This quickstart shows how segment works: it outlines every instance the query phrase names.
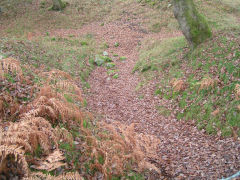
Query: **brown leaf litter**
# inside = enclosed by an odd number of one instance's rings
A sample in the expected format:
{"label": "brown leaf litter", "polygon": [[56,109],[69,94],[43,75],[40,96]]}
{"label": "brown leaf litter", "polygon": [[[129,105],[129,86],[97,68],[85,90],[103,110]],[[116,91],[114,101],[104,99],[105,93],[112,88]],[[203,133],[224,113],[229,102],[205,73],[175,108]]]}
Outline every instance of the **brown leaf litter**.
{"label": "brown leaf litter", "polygon": [[[179,121],[173,116],[166,117],[159,115],[155,107],[167,105],[164,99],[153,96],[155,82],[150,83],[148,87],[144,92],[144,98],[140,99],[138,94],[135,89],[140,81],[138,74],[132,74],[132,70],[138,58],[138,53],[137,49],[138,43],[144,38],[153,36],[160,39],[163,39],[168,37],[179,36],[180,33],[165,33],[161,32],[153,35],[144,33],[135,27],[134,31],[127,22],[118,22],[105,25],[101,27],[97,24],[88,25],[81,30],[77,30],[75,34],[84,34],[91,33],[95,35],[97,39],[101,40],[108,43],[111,47],[106,50],[127,57],[126,61],[121,62],[114,60],[119,71],[119,78],[110,80],[104,67],[97,68],[91,75],[89,81],[91,85],[90,91],[87,97],[87,101],[92,111],[100,113],[104,116],[103,121],[109,123],[120,122],[125,124],[138,123],[135,131],[155,135],[160,139],[157,153],[165,162],[160,167],[164,167],[164,171],[171,175],[175,179],[215,179],[232,175],[240,169],[240,160],[239,156],[240,150],[240,143],[232,138],[222,139],[218,137],[206,135],[204,132],[198,130],[193,123]],[[207,88],[213,86],[216,81],[207,79],[201,82],[200,88]],[[184,84],[181,80],[181,83],[178,82],[175,86],[179,84],[181,90]],[[114,47],[114,42],[119,42],[120,47]],[[69,32],[64,31],[60,32],[58,31],[61,35],[65,32],[65,36]]]}

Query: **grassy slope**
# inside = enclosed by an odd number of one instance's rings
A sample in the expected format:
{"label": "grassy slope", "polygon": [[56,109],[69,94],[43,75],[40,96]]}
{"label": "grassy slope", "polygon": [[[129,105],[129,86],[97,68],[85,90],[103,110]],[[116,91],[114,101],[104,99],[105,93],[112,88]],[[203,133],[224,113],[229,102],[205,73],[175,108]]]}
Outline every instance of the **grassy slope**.
{"label": "grassy slope", "polygon": [[[70,36],[66,38],[52,37],[48,37],[48,30],[60,28],[79,28],[83,25],[95,21],[100,21],[107,22],[116,20],[128,13],[131,18],[142,17],[142,23],[149,30],[153,32],[160,32],[163,28],[169,31],[173,31],[177,29],[177,23],[173,16],[171,7],[168,6],[171,1],[143,0],[136,4],[134,0],[116,1],[108,1],[104,0],[98,1],[69,1],[70,5],[62,12],[54,12],[47,10],[51,5],[51,1],[41,1],[40,4],[34,4],[34,1],[26,0],[8,7],[6,1],[2,1],[1,4],[4,15],[1,19],[1,26],[0,31],[6,38],[0,38],[2,54],[17,56],[25,62],[38,67],[44,64],[46,69],[57,68],[68,72],[82,80],[84,85],[89,86],[85,81],[93,67],[88,63],[95,54],[103,50],[98,43],[94,43],[94,36],[74,37]],[[165,87],[169,85],[169,79],[185,77],[185,69],[180,69],[182,63],[180,55],[186,44],[185,39],[181,37],[165,40],[167,41],[150,40],[146,40],[143,44],[141,51],[140,59],[136,66],[135,70],[145,71],[149,69],[156,70],[167,68],[167,72],[160,84]],[[227,32],[231,33],[232,29],[239,29],[239,2],[231,0],[217,1],[209,1],[197,0],[196,3],[203,14],[206,16],[216,35],[214,39],[217,39],[218,31]],[[194,53],[188,52],[188,60],[196,59],[206,56],[210,58],[208,54],[212,54],[213,57],[217,58],[216,62],[229,56],[227,52],[222,55],[217,55],[217,45],[213,44],[216,40],[208,42],[206,45],[212,47],[213,51],[206,54],[204,51],[206,47],[199,47]],[[45,33],[45,36],[36,38],[30,42],[27,38],[28,34],[32,32],[38,32]],[[207,71],[213,66],[208,64],[204,63],[201,67],[202,76],[211,76]],[[153,77],[156,73],[145,72],[146,77]],[[206,122],[201,127],[207,126],[210,132],[215,132],[210,125],[208,127]],[[195,64],[188,69],[194,69],[202,63]],[[223,50],[227,48],[230,42],[226,42],[223,46]],[[237,34],[232,37],[229,41],[236,41]],[[83,45],[82,42],[87,42],[87,45]],[[198,80],[202,79],[197,74]]]}
{"label": "grassy slope", "polygon": [[[135,67],[134,71],[141,71],[145,79],[150,79],[155,76],[159,79],[159,84],[156,88],[156,95],[160,95],[162,98],[169,99],[175,106],[177,110],[176,115],[178,119],[190,119],[195,120],[199,129],[204,129],[209,133],[217,133],[226,136],[240,136],[240,113],[238,107],[240,100],[234,95],[236,90],[236,84],[240,84],[240,56],[239,47],[240,43],[239,36],[240,23],[239,25],[240,12],[237,8],[240,4],[239,2],[227,0],[222,2],[216,1],[204,1],[198,0],[197,4],[208,20],[214,32],[214,37],[200,46],[192,52],[188,50],[187,45],[183,37],[167,39],[163,41],[148,39],[144,41],[140,51],[140,58]],[[174,92],[170,85],[173,78],[182,79],[187,84],[187,88],[182,92]],[[211,87],[199,90],[199,88],[204,79],[212,79],[215,84]]]}
{"label": "grassy slope", "polygon": [[97,50],[95,50],[96,45],[95,44],[94,38],[90,35],[83,37],[76,38],[74,37],[61,38],[57,37],[50,37],[46,35],[45,37],[41,37],[34,41],[30,41],[26,39],[13,37],[14,38],[4,38],[0,39],[0,42],[2,46],[1,50],[3,55],[8,56],[14,56],[20,59],[23,64],[30,64],[37,68],[43,68],[48,71],[54,68],[62,70],[72,75],[78,79],[81,79],[83,84],[87,86],[86,79],[94,67],[91,62],[92,59]]}
{"label": "grassy slope", "polygon": [[[84,24],[99,20],[104,16],[109,13],[112,3],[108,1],[69,1],[68,7],[62,12],[49,11],[49,7],[51,7],[51,1],[47,0],[43,0],[37,5],[35,1],[25,0],[19,3],[4,1],[0,2],[0,6],[3,12],[2,16],[0,18],[0,32],[1,36],[0,41],[0,53],[5,56],[13,56],[19,59],[24,63],[34,65],[36,68],[44,66],[45,71],[55,68],[65,71],[69,73],[78,79],[81,79],[83,86],[89,87],[86,80],[93,67],[91,63],[95,54],[100,53],[103,49],[100,42],[95,42],[94,35],[88,34],[78,37],[69,34],[69,36],[64,38],[59,37],[49,36],[49,31],[55,29],[76,29],[81,28]],[[30,39],[29,38],[32,34],[36,36]]]}
{"label": "grassy slope", "polygon": [[[179,110],[175,113],[178,118],[191,119],[196,120],[197,125],[200,129],[205,128],[207,132],[212,133],[220,132],[227,136],[239,132],[239,112],[236,107],[239,103],[234,94],[235,85],[239,82],[239,42],[237,30],[239,30],[239,11],[240,3],[234,0],[212,1],[196,0],[197,4],[202,13],[207,17],[210,24],[214,30],[214,38],[202,45],[193,52],[189,52],[184,37],[170,38],[163,41],[155,39],[146,39],[142,44],[140,51],[140,58],[135,69],[142,71],[147,80],[152,77],[158,76],[159,82],[155,92],[163,98],[172,100]],[[65,38],[55,37],[50,37],[48,33],[51,29],[69,28],[74,29],[80,28],[85,24],[96,21],[103,22],[109,22],[123,18],[128,14],[128,17],[134,18],[141,17],[143,26],[148,30],[154,32],[159,32],[163,29],[170,31],[177,30],[177,23],[173,16],[171,7],[168,6],[170,1],[147,0],[147,5],[143,1],[137,4],[135,0],[123,0],[125,1],[114,0],[110,1],[106,0],[94,0],[90,1],[86,0],[69,0],[70,5],[62,12],[56,12],[48,11],[52,1],[42,1],[40,4],[34,5],[33,1],[27,0],[17,4],[16,7],[11,6],[3,9],[5,15],[0,20],[0,53],[9,56],[13,56],[21,59],[24,63],[33,65],[38,68],[44,65],[44,70],[49,70],[54,67],[70,73],[78,79],[79,77],[85,86],[89,86],[85,81],[92,69],[91,60],[94,55],[103,51],[102,42],[95,42],[94,36],[88,35],[80,37],[69,36]],[[205,77],[217,78],[222,82],[211,88],[198,92],[198,83]],[[188,85],[187,89],[183,92],[179,93],[173,92],[170,86],[170,82],[172,78],[183,79]],[[32,32],[39,32],[46,35],[37,37],[32,40],[28,40],[28,34]],[[162,108],[161,113],[168,115],[170,110]],[[215,117],[211,113],[214,111],[219,108],[219,112]],[[71,149],[68,153],[72,154]],[[222,67],[226,67],[221,71]],[[197,69],[197,73],[193,72]]]}
{"label": "grassy slope", "polygon": [[[39,68],[43,63],[45,69],[49,70],[53,67],[66,71],[78,78],[80,78],[85,86],[90,87],[85,81],[93,68],[91,65],[92,57],[103,50],[101,47],[101,42],[96,43],[93,35],[88,35],[81,37],[70,36],[66,38],[54,37],[48,37],[48,30],[62,28],[68,28],[75,29],[80,28],[85,24],[95,21],[109,22],[123,18],[127,13],[130,18],[141,17],[143,25],[150,31],[155,32],[159,32],[163,29],[170,31],[177,30],[177,23],[173,16],[171,7],[169,7],[170,1],[149,0],[141,1],[137,4],[135,0],[116,1],[118,0],[108,1],[104,0],[98,1],[77,1],[73,0],[69,1],[70,5],[62,12],[54,12],[47,10],[51,5],[51,1],[41,1],[40,4],[34,4],[34,1],[27,0],[11,6],[7,5],[6,1],[1,1],[2,11],[5,13],[0,22],[1,27],[0,32],[6,38],[0,38],[1,47],[0,51],[7,56],[11,55],[20,58],[25,63],[29,63]],[[189,75],[193,80],[196,74],[190,75],[185,73],[186,69],[180,67],[184,64],[184,60],[192,61],[201,57],[213,57],[218,58],[214,62],[221,60],[229,56],[229,53],[223,52],[223,49],[229,48],[229,43],[236,40],[235,45],[237,46],[238,42],[236,33],[230,34],[235,29],[240,29],[239,21],[240,17],[239,12],[239,2],[231,0],[217,1],[218,0],[210,1],[197,0],[196,3],[201,11],[207,18],[215,33],[215,39],[200,47],[194,52],[188,52],[187,57],[181,57],[182,51],[186,47],[186,43],[183,37],[169,39],[163,42],[156,39],[148,39],[143,42],[140,53],[140,59],[136,66],[135,70],[146,71],[144,74],[146,78],[158,76],[157,70],[167,69],[160,83],[162,87],[167,87],[171,78],[180,78],[184,77],[187,81]],[[196,63],[188,67],[188,70],[196,69],[196,66],[201,66],[199,71],[201,75],[196,75],[199,82],[202,77],[209,76],[215,79],[218,75],[210,75],[208,71],[213,66],[208,63]],[[208,127],[207,132],[216,132],[219,127],[228,135],[232,130],[226,125],[218,125],[217,129],[214,125],[208,125],[212,118],[207,117],[208,120],[200,120],[199,127]],[[222,51],[222,55],[217,54],[219,39],[217,34],[220,31],[232,38],[223,45],[223,48],[218,51]],[[30,41],[28,39],[28,34],[33,32],[40,32],[45,34],[45,36],[40,36]],[[212,52],[205,53],[208,46],[212,48]],[[188,113],[184,113],[189,117],[195,110]],[[222,118],[226,120],[220,124],[228,124],[226,118]],[[153,69],[152,73],[146,70]],[[211,110],[217,107],[214,104]],[[233,110],[232,114],[238,113]],[[234,69],[237,70],[235,65]],[[84,42],[88,43],[84,45]]]}
{"label": "grassy slope", "polygon": [[[0,18],[0,45],[0,53],[5,56],[13,56],[22,60],[23,63],[31,64],[38,68],[43,65],[47,71],[54,67],[67,72],[82,80],[83,86],[90,87],[85,81],[93,68],[91,63],[94,56],[105,50],[104,42],[96,42],[93,35],[84,35],[81,37],[70,36],[65,38],[49,36],[51,30],[56,29],[79,29],[85,24],[98,21],[99,25],[117,20],[123,19],[126,21],[140,17],[143,25],[149,30],[157,32],[163,28],[176,29],[176,22],[173,17],[171,11],[167,10],[168,1],[164,1],[161,6],[156,7],[153,12],[151,7],[141,5],[134,0],[129,0],[121,1],[117,0],[109,1],[105,0],[97,1],[96,0],[90,1],[84,0],[80,1],[74,0],[68,0],[69,4],[65,10],[61,12],[48,11],[51,6],[51,0],[43,0],[36,4],[36,1],[29,0],[25,0],[18,3],[14,1],[9,2],[6,0],[0,2],[0,6],[3,12]],[[169,26],[168,24],[167,17],[172,17]],[[29,36],[36,35],[29,40]],[[158,22],[161,17],[162,21]]]}

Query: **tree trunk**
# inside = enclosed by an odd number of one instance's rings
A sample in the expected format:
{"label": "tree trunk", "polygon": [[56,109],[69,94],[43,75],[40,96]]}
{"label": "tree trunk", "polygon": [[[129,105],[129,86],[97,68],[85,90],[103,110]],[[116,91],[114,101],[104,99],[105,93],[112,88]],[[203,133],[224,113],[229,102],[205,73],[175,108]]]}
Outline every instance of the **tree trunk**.
{"label": "tree trunk", "polygon": [[191,48],[194,48],[201,43],[212,36],[212,33],[204,17],[198,13],[198,12],[194,4],[193,0],[173,0],[174,8],[174,14],[176,19],[177,19],[181,29]]}
{"label": "tree trunk", "polygon": [[53,2],[52,10],[57,10],[55,11],[63,10],[65,6],[65,4],[61,1],[63,0],[52,0]]}

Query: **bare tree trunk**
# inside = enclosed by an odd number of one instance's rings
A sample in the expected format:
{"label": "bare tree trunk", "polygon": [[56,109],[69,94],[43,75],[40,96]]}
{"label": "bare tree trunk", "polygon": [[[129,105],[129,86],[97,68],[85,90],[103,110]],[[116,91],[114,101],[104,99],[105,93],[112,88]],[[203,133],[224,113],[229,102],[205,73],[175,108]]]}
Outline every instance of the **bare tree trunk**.
{"label": "bare tree trunk", "polygon": [[193,0],[173,0],[174,8],[174,14],[176,19],[177,19],[181,29],[191,48],[194,48],[201,43],[212,36],[212,33],[204,17],[198,13],[198,12],[194,4]]}
{"label": "bare tree trunk", "polygon": [[63,0],[52,0],[53,2],[52,10],[58,10],[56,11],[60,10],[63,10],[65,6],[65,4],[61,1]]}

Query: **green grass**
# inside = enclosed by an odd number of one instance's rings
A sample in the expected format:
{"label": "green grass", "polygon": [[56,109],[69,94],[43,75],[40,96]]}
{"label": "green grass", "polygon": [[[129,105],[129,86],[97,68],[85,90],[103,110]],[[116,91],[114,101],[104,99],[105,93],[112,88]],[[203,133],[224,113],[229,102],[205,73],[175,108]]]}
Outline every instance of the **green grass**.
{"label": "green grass", "polygon": [[119,180],[123,179],[132,180],[144,180],[145,179],[143,175],[135,172],[133,171],[129,171],[131,172],[127,172],[126,174],[127,175],[117,176],[112,177],[112,180]]}
{"label": "green grass", "polygon": [[114,46],[117,47],[120,45],[119,42],[115,42]]}
{"label": "green grass", "polygon": [[[38,7],[32,5],[33,0],[22,0],[21,3],[14,3],[14,1],[3,0],[0,4],[0,7],[11,6],[3,9],[5,9],[6,16],[3,17],[3,21],[0,21],[0,24],[4,24],[7,28],[3,30],[9,35],[12,36],[18,35],[19,36],[25,36],[29,32],[33,32],[36,30],[40,31],[44,31],[50,29],[66,29],[66,27],[71,27],[71,29],[76,29],[80,28],[84,25],[93,22],[100,22],[98,26],[103,26],[109,22],[121,19],[122,16],[129,13],[131,18],[127,19],[136,18],[137,16],[146,17],[143,23],[146,24],[148,29],[151,29],[153,25],[157,23],[161,20],[165,21],[159,23],[164,25],[162,26],[172,27],[176,30],[176,21],[172,21],[174,18],[171,11],[171,8],[167,8],[169,2],[165,1],[160,2],[161,4],[157,3],[159,8],[156,8],[153,12],[151,7],[144,7],[142,6],[134,0],[111,0],[113,1],[105,0],[80,0],[82,1],[75,0],[71,0],[66,8],[60,13],[48,10],[52,6],[52,2],[47,0],[43,0]],[[8,21],[12,21],[11,25],[6,26]],[[14,20],[17,16],[17,21]]]}
{"label": "green grass", "polygon": [[[240,69],[239,61],[240,57],[239,48],[240,41],[237,37],[237,34],[234,35],[222,34],[222,37],[219,36],[215,41],[210,42],[206,44],[189,55],[188,59],[190,59],[191,65],[193,69],[198,69],[202,70],[194,74],[194,76],[188,76],[189,87],[186,92],[188,101],[192,102],[190,107],[185,109],[184,116],[188,119],[196,119],[201,120],[199,127],[200,129],[204,127],[208,133],[215,133],[220,130],[223,136],[227,136],[231,135],[231,128],[234,127],[238,128],[238,133],[240,136],[240,130],[239,132],[240,124],[240,114],[238,110],[237,111],[237,106],[240,102],[234,95],[234,91],[236,84],[239,84],[240,73],[239,69]],[[202,79],[205,75],[214,78],[218,78],[219,82],[216,86],[211,88],[205,89],[199,91],[196,85],[197,80],[200,76]],[[210,113],[219,108],[220,112],[215,117]],[[200,110],[199,106],[202,107]]]}
{"label": "green grass", "polygon": [[[71,166],[71,170],[70,171],[78,171],[80,166],[81,166],[79,159],[82,155],[82,152],[76,147],[78,146],[73,143],[61,141],[62,142],[57,142],[59,143],[59,147],[64,154],[66,163],[67,163]],[[75,127],[71,127],[71,129],[69,129],[69,132],[75,140],[76,137],[80,138],[80,131],[78,127],[77,126]],[[63,128],[64,128],[64,125],[60,124],[60,127]],[[69,170],[70,169],[66,170],[64,171],[69,171]]]}
{"label": "green grass", "polygon": [[119,78],[119,74],[117,73],[113,75],[112,78],[114,79],[118,79]]}
{"label": "green grass", "polygon": [[[221,0],[223,1],[215,0],[209,1],[201,0],[198,0],[194,1],[197,6],[197,9],[205,16],[206,16],[208,21],[210,25],[213,29],[219,29],[217,30],[228,28],[239,27],[238,18],[239,20],[240,14],[240,2],[235,0]],[[149,24],[149,29],[154,32],[160,32],[162,28],[166,28],[169,30],[176,30],[178,27],[177,23],[174,18],[174,17],[171,12],[173,7],[169,1],[163,0],[136,0],[142,4],[145,4],[154,11],[151,18],[151,23],[147,23]],[[162,15],[162,16],[161,20],[158,19],[158,15],[154,13],[158,11],[161,11],[157,13]],[[164,12],[166,13],[164,14],[160,14]],[[147,16],[147,13],[144,15]]]}
{"label": "green grass", "polygon": [[109,14],[113,5],[114,5],[115,1],[101,0],[91,0],[93,1],[84,0],[80,1],[76,0],[72,0],[63,11],[59,12],[51,11],[49,9],[52,5],[52,1],[46,0],[41,1],[39,7],[31,0],[23,0],[19,2],[5,0],[0,1],[0,6],[5,14],[1,15],[0,25],[5,25],[10,24],[6,22],[13,22],[3,30],[12,36],[18,35],[22,36],[29,32],[34,32],[35,30],[42,31],[49,29],[54,29],[70,27],[74,29],[82,27],[84,24],[99,20],[100,21],[105,16]]}
{"label": "green grass", "polygon": [[[167,39],[167,40],[161,42],[156,40],[153,44],[151,40],[143,42],[143,46],[140,52],[140,58],[133,71],[140,71],[145,79],[149,79],[149,75],[156,76],[159,81],[159,87],[156,87],[155,94],[164,99],[173,101],[173,104],[177,104],[180,109],[176,116],[178,119],[195,120],[196,126],[200,129],[205,129],[207,133],[212,134],[221,133],[222,136],[231,136],[233,133],[233,129],[237,129],[239,137],[240,135],[240,112],[237,108],[240,102],[233,93],[237,83],[240,84],[240,65],[239,61],[240,57],[240,52],[239,50],[240,40],[236,29],[232,29],[231,32],[225,31],[218,32],[217,36],[197,48],[193,51],[186,51],[186,43],[183,37]],[[187,88],[182,92],[175,92],[171,87],[170,82],[173,78],[186,80]],[[217,80],[214,86],[209,88],[199,89],[201,80],[205,78],[209,78]],[[161,114],[168,115],[169,111],[162,107],[158,107]],[[215,115],[211,114],[219,108],[219,113]]]}
{"label": "green grass", "polygon": [[64,152],[65,160],[65,161],[73,166],[71,170],[72,171],[77,171],[80,166],[79,161],[80,155],[81,157],[81,153],[77,148],[76,150],[76,146],[73,144],[71,144],[63,142],[59,144],[59,148]]}
{"label": "green grass", "polygon": [[69,95],[68,94],[64,94],[65,99],[70,103],[74,103],[74,99]]}
{"label": "green grass", "polygon": [[[220,30],[223,29],[230,29],[235,27],[239,27],[238,19],[240,16],[240,11],[237,11],[233,9],[233,8],[229,6],[223,1],[216,1],[218,0],[212,1],[207,1],[199,0],[195,3],[198,5],[201,12],[202,13],[206,16],[212,28]],[[235,3],[231,2],[232,5]],[[228,1],[230,0],[226,0]]]}
{"label": "green grass", "polygon": [[[40,7],[34,7],[31,0],[23,0],[17,3],[13,1],[4,0],[0,2],[0,6],[4,13],[0,20],[0,24],[5,27],[0,29],[0,33],[4,33],[9,36],[24,36],[26,37],[29,32],[36,32],[36,30],[41,32],[53,29],[66,29],[66,27],[73,29],[79,29],[84,25],[89,23],[98,21],[101,22],[99,26],[103,25],[106,23],[121,19],[122,16],[126,14],[133,19],[139,17],[143,19],[142,24],[146,25],[146,29],[155,32],[159,32],[163,29],[167,29],[169,31],[176,31],[178,28],[178,24],[173,15],[172,8],[173,7],[169,1],[165,0],[123,0],[125,1],[115,0],[110,1],[106,0],[90,0],[92,1],[84,0],[79,1],[77,0],[72,0],[66,8],[60,13],[48,10],[52,2],[47,0],[41,1]],[[220,29],[238,26],[237,24],[240,11],[239,6],[240,8],[239,2],[235,0],[225,0],[221,1],[215,0],[211,1],[197,0],[195,2],[198,8],[207,18],[212,28]],[[142,6],[142,4],[147,4],[147,6]]]}
{"label": "green grass", "polygon": [[13,56],[19,59],[21,59],[21,63],[33,65],[36,68],[42,68],[43,64],[46,71],[50,70],[54,68],[67,72],[73,76],[80,79],[84,85],[87,79],[94,67],[92,60],[94,56],[98,51],[98,47],[95,43],[94,38],[92,37],[85,36],[77,38],[68,38],[54,37],[54,38],[46,36],[47,37],[41,37],[36,41],[29,41],[23,38],[0,38],[1,47],[0,48],[2,52],[6,54],[6,56]]}
{"label": "green grass", "polygon": [[[173,38],[167,39],[163,41],[156,41],[153,43],[151,43],[151,40],[147,40],[143,43],[143,47],[140,52],[140,55],[139,60],[136,64],[133,70],[133,72],[138,71],[144,72],[149,70],[154,71],[162,71],[166,69],[169,69],[169,67],[174,67],[178,68],[178,62],[176,58],[176,56],[177,52],[181,52],[184,46],[186,46],[186,42],[184,38],[183,37],[179,37],[177,38]],[[176,75],[178,74],[176,71]]]}
{"label": "green grass", "polygon": [[120,57],[119,58],[120,61],[124,61],[128,59],[124,56]]}

